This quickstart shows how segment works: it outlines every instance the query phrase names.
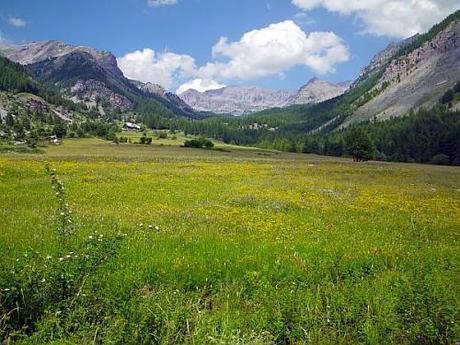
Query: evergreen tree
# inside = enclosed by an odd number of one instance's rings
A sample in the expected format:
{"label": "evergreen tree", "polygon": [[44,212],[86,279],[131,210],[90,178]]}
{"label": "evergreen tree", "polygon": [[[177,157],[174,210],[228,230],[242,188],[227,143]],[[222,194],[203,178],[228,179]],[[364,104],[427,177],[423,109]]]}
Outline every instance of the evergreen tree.
{"label": "evergreen tree", "polygon": [[373,144],[369,136],[363,128],[358,126],[353,126],[344,138],[347,152],[352,156],[354,161],[362,161],[367,160],[372,158],[374,151]]}

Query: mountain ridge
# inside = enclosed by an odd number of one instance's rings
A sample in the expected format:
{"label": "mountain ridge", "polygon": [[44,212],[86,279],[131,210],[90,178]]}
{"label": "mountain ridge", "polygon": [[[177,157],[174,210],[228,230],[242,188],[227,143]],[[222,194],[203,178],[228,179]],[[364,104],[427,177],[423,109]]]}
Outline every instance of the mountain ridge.
{"label": "mountain ridge", "polygon": [[0,54],[15,62],[23,64],[37,80],[43,83],[50,83],[58,86],[64,95],[77,102],[82,102],[91,107],[95,107],[101,114],[106,111],[100,111],[97,105],[99,99],[103,99],[106,106],[110,106],[108,110],[114,110],[118,107],[122,110],[135,109],[146,102],[151,102],[149,109],[153,109],[159,114],[166,117],[181,116],[195,118],[196,114],[175,96],[165,97],[143,90],[126,78],[123,73],[118,67],[116,57],[111,53],[84,46],[73,46],[57,40],[49,40],[12,45],[5,45],[0,48]]}
{"label": "mountain ridge", "polygon": [[180,94],[179,97],[192,108],[198,111],[208,111],[221,114],[244,115],[272,108],[280,108],[293,105],[306,104],[315,104],[338,96],[344,92],[350,85],[349,81],[334,84],[316,78],[312,78],[296,92],[283,90],[272,90],[250,85],[233,85],[201,92],[194,89],[190,89]]}

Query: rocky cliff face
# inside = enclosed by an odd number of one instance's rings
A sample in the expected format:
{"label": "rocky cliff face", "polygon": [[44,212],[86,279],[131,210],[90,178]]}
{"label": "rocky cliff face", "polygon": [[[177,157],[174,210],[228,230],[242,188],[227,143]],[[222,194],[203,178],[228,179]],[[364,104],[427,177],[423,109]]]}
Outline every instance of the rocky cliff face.
{"label": "rocky cliff face", "polygon": [[128,90],[131,86],[117,65],[116,57],[109,52],[102,52],[89,47],[68,45],[62,42],[54,41],[33,42],[17,45],[11,45],[0,48],[0,53],[13,61],[26,65],[28,69],[39,81],[52,82],[60,86],[64,92],[69,93],[72,98],[79,101],[93,101],[97,99],[104,99],[114,107],[125,109],[132,107],[133,103],[119,91]]}
{"label": "rocky cliff face", "polygon": [[347,90],[351,83],[350,82],[346,82],[335,84],[320,80],[316,78],[312,78],[307,84],[300,88],[297,94],[290,102],[290,104],[312,104],[319,103],[338,96],[342,94]]}
{"label": "rocky cliff face", "polygon": [[[194,116],[193,111],[183,102],[174,95],[166,92],[159,85],[136,83],[125,78],[122,72],[118,67],[116,57],[109,52],[98,51],[93,48],[81,46],[72,46],[59,41],[46,41],[42,42],[34,42],[17,45],[0,46],[0,54],[5,56],[11,60],[25,65],[30,73],[40,82],[51,82],[61,88],[62,92],[75,101],[84,102],[91,106],[95,106],[95,100],[103,100],[104,104],[124,110],[134,107],[134,100],[144,97],[149,98],[151,102],[157,102],[173,113],[182,116]],[[102,115],[105,111],[99,107],[98,110]]]}
{"label": "rocky cliff face", "polygon": [[97,80],[90,79],[88,80],[80,80],[76,82],[74,86],[72,86],[70,90],[72,95],[78,100],[86,102],[96,103],[98,99],[104,99],[108,102],[114,106],[124,110],[131,108],[133,104],[128,98],[120,94],[114,92],[107,88],[105,84]]}
{"label": "rocky cliff face", "polygon": [[146,83],[134,80],[130,80],[136,87],[144,92],[151,94],[156,95],[160,97],[165,97],[165,96],[167,92],[166,91],[161,85],[148,82]]}
{"label": "rocky cliff face", "polygon": [[393,42],[389,44],[386,48],[379,52],[374,56],[370,62],[360,73],[358,77],[351,85],[352,88],[369,77],[378,72],[387,65],[398,52],[402,48],[410,44],[415,40],[416,40],[419,34],[418,34],[399,42]]}
{"label": "rocky cliff face", "polygon": [[195,90],[188,90],[178,96],[194,109],[200,111],[205,111],[223,114],[227,114],[240,115],[275,107],[281,107],[286,105],[295,94],[288,91],[277,91],[269,90],[257,87],[245,86],[230,86],[215,90],[209,90],[205,92],[199,92]]}
{"label": "rocky cliff face", "polygon": [[460,21],[457,17],[441,31],[419,46],[403,54],[396,52],[383,67],[382,75],[369,94],[374,95],[369,100],[359,107],[355,112],[343,125],[373,119],[382,120],[405,115],[412,109],[416,109],[423,106],[429,107],[437,103],[441,95],[455,84],[460,78]]}

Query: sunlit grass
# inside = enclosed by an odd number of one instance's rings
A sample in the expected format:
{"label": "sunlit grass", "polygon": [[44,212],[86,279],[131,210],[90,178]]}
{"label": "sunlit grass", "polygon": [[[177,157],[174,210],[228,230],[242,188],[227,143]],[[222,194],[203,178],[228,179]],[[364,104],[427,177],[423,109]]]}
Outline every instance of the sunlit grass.
{"label": "sunlit grass", "polygon": [[78,312],[59,316],[47,314],[28,341],[46,342],[64,338],[71,343],[91,343],[94,339],[102,343],[328,343],[451,343],[459,340],[458,317],[459,305],[458,238],[460,226],[460,172],[459,168],[370,162],[357,164],[348,160],[229,147],[228,152],[181,148],[177,145],[117,145],[97,139],[65,140],[64,145],[48,147],[43,155],[4,154],[0,156],[0,236],[1,266],[6,270],[30,248],[46,255],[55,253],[59,244],[55,237],[56,205],[45,170],[46,163],[56,169],[65,186],[75,225],[77,241],[84,240],[95,231],[103,235],[127,234],[118,254],[85,280],[80,297],[73,306]]}

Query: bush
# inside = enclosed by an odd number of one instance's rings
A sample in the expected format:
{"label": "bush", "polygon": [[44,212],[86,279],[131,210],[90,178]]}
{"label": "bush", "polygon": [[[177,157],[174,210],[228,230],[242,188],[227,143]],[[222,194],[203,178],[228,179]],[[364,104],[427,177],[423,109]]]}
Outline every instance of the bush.
{"label": "bush", "polygon": [[111,130],[108,134],[107,132],[106,139],[106,140],[111,141],[115,141],[117,138],[116,134],[112,131]]}
{"label": "bush", "polygon": [[151,137],[147,137],[144,132],[144,134],[140,139],[140,144],[149,145],[152,143],[152,139]]}
{"label": "bush", "polygon": [[209,140],[205,138],[200,138],[198,139],[194,139],[185,141],[183,146],[185,147],[194,148],[204,148],[209,149],[215,146],[214,145],[210,140]]}
{"label": "bush", "polygon": [[444,154],[438,154],[434,156],[433,157],[430,161],[430,164],[443,165],[449,165],[450,163],[450,157]]}

